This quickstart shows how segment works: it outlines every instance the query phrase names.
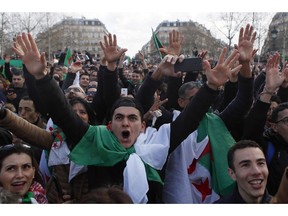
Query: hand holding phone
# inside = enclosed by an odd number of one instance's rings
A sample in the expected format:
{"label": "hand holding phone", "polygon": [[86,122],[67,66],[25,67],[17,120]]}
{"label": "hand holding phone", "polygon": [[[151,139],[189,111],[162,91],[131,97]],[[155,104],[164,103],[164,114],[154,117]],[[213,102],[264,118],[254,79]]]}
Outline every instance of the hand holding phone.
{"label": "hand holding phone", "polygon": [[121,96],[123,97],[127,97],[128,93],[128,88],[121,88]]}
{"label": "hand holding phone", "polygon": [[181,63],[177,61],[174,66],[175,72],[181,71],[182,72],[189,72],[202,71],[202,58],[185,58]]}

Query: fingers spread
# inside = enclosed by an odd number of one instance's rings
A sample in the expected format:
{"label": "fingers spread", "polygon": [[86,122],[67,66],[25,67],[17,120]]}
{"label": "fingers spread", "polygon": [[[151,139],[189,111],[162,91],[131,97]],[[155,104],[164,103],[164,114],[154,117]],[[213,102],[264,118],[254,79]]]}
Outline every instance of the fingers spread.
{"label": "fingers spread", "polygon": [[33,51],[38,53],[39,55],[39,51],[36,43],[35,42],[35,41],[30,33],[29,32],[28,37],[29,41],[31,45],[31,47]]}

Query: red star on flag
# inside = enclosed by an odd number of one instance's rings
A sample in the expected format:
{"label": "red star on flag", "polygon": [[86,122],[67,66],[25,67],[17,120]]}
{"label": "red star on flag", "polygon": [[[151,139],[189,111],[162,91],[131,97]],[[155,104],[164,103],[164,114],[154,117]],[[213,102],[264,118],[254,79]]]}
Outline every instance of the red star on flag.
{"label": "red star on flag", "polygon": [[206,180],[200,184],[197,184],[193,183],[193,184],[202,195],[202,203],[205,200],[207,195],[211,195],[212,191],[211,187],[210,189],[209,186],[209,180],[207,177]]}

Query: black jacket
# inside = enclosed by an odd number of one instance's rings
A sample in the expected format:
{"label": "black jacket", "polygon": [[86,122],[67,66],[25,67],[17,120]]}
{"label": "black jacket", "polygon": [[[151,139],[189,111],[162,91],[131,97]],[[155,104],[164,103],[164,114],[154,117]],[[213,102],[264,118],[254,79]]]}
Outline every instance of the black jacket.
{"label": "black jacket", "polygon": [[[248,203],[244,201],[240,194],[238,190],[238,186],[237,188],[236,186],[232,194],[228,196],[223,197],[213,203],[217,204],[248,204]],[[260,203],[270,203],[272,197],[266,190],[264,195]]]}

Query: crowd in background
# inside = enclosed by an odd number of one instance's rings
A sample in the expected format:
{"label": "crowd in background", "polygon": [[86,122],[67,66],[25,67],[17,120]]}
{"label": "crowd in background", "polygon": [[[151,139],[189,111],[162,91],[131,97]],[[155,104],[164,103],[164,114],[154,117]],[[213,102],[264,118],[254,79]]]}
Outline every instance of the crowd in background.
{"label": "crowd in background", "polygon": [[140,50],[131,62],[126,62],[125,49],[118,50],[116,36],[108,35],[100,42],[103,53],[98,60],[93,58],[89,52],[73,52],[71,64],[65,65],[65,53],[61,53],[47,62],[44,54],[39,53],[37,46],[31,35],[25,33],[18,35],[13,45],[13,50],[23,62],[23,68],[10,66],[11,56],[4,53],[0,77],[0,183],[2,203],[287,203],[288,155],[288,70],[287,63],[281,63],[279,53],[274,53],[265,63],[257,64],[253,60],[257,51],[253,46],[257,34],[250,24],[240,29],[238,45],[230,53],[223,47],[218,59],[206,59],[207,51],[198,51],[193,58],[201,58],[201,71],[174,71],[174,65],[185,61],[181,53],[183,37],[175,30],[169,33],[170,42],[168,47],[161,48],[162,60],[156,65],[149,64]]}

